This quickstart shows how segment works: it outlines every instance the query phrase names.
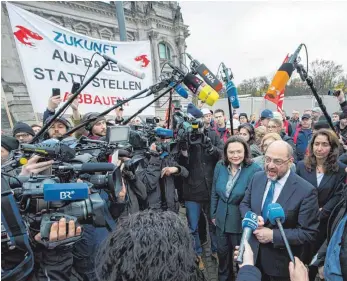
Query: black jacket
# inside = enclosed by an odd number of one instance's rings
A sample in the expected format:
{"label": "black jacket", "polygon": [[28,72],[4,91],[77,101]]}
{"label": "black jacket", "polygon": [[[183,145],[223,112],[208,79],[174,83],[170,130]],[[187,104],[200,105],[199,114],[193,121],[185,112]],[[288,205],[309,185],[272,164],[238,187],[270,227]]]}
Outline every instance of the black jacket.
{"label": "black jacket", "polygon": [[[309,183],[291,171],[287,180],[276,202],[282,206],[285,214],[285,220],[283,224],[283,228],[292,251],[295,256],[300,257],[305,243],[313,242],[318,232],[317,228],[319,224],[318,217],[318,208],[317,190]],[[289,278],[289,272],[288,267],[290,260],[286,248],[278,227],[266,222],[264,226],[273,230],[273,243],[262,244],[258,242],[255,236],[251,235],[249,242],[254,254],[254,260],[259,262],[266,274],[272,276],[284,277]],[[268,180],[265,171],[255,173],[246,191],[245,196],[240,205],[240,211],[243,218],[248,211],[252,211],[258,215],[261,215],[262,209],[262,202]]]}
{"label": "black jacket", "polygon": [[[344,198],[338,203],[333,211],[330,216],[327,227],[327,238],[324,244],[323,244],[318,252],[318,257],[314,264],[315,266],[320,267],[324,265],[327,251],[327,247],[334,232],[339,223],[346,214],[347,212],[347,188],[346,184],[343,184]],[[347,280],[347,227],[345,227],[343,238],[341,242],[340,259],[340,268],[341,266],[343,280]]]}
{"label": "black jacket", "polygon": [[209,154],[200,144],[190,145],[188,152],[188,157],[186,157],[181,154],[179,160],[179,164],[187,168],[189,172],[189,177],[183,180],[183,197],[185,201],[205,202],[209,202],[211,198],[211,191],[215,166],[220,159],[223,153],[224,144],[213,129],[207,129],[203,133],[210,138],[214,148],[212,154]]}
{"label": "black jacket", "polygon": [[[144,162],[140,164],[136,172],[136,176],[143,182],[146,187],[147,191],[147,197],[148,205],[150,209],[161,210],[167,210],[172,211],[178,213],[179,207],[178,196],[175,187],[174,180],[174,176],[181,176],[185,178],[188,177],[189,172],[185,167],[181,166],[169,156],[163,159],[158,156],[151,156],[150,159],[146,158]],[[179,169],[179,173],[171,176],[165,176],[161,179],[161,170],[166,167],[176,167]]]}
{"label": "black jacket", "polygon": [[294,142],[293,138],[289,136],[283,131],[280,134],[280,135],[283,141],[287,142],[292,148],[293,150],[294,163],[298,162],[297,161],[296,148],[296,144]]}

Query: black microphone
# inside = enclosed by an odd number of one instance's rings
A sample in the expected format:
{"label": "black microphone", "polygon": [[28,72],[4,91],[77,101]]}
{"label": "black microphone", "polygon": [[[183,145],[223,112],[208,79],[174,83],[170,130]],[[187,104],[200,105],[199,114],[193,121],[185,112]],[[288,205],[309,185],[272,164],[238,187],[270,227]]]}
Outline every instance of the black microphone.
{"label": "black microphone", "polygon": [[244,219],[242,221],[242,225],[243,231],[239,248],[239,253],[237,257],[236,261],[239,265],[243,263],[243,256],[245,249],[245,244],[250,238],[254,230],[256,230],[258,226],[258,218],[256,214],[254,212],[248,211],[245,215]]}
{"label": "black microphone", "polygon": [[283,228],[282,224],[285,220],[285,216],[284,211],[280,204],[276,203],[273,203],[268,205],[268,218],[271,224],[274,225],[278,224],[277,225],[280,231],[280,233],[284,241],[287,251],[292,262],[295,264],[295,262],[294,257],[287,239]]}
{"label": "black microphone", "polygon": [[67,170],[71,170],[76,171],[82,173],[87,173],[102,172],[113,171],[116,167],[114,164],[110,163],[86,163],[82,164],[76,164],[64,166],[59,166],[58,169],[63,171]]}

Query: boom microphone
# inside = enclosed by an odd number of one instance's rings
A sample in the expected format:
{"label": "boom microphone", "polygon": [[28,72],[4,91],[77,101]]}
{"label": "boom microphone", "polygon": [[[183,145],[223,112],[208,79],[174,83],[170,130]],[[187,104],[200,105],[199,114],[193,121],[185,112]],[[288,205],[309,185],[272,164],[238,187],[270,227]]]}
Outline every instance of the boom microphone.
{"label": "boom microphone", "polygon": [[100,55],[107,61],[110,61],[116,64],[120,70],[128,74],[136,77],[140,79],[144,79],[145,77],[145,73],[139,71],[129,66],[119,62],[112,58],[106,55],[105,55],[98,53]]}
{"label": "boom microphone", "polygon": [[282,224],[285,220],[285,216],[284,211],[281,205],[277,203],[273,203],[268,205],[268,218],[271,224],[274,225],[278,224],[277,225],[280,231],[280,233],[285,244],[287,251],[292,262],[295,264],[295,262],[294,257],[287,239],[283,228]]}
{"label": "boom microphone", "polygon": [[229,80],[226,86],[227,93],[228,97],[230,100],[233,108],[236,109],[240,107],[238,96],[237,89],[235,85],[232,80]]}
{"label": "boom microphone", "polygon": [[211,106],[213,106],[215,102],[219,99],[219,94],[212,88],[197,77],[193,74],[191,73],[187,73],[183,81],[184,83],[193,94],[198,96],[199,99],[207,104]]}
{"label": "boom microphone", "polygon": [[75,164],[63,166],[59,166],[58,169],[63,171],[70,170],[71,170],[82,173],[87,173],[102,172],[113,171],[116,167],[114,164],[110,163],[85,163],[83,164]]}
{"label": "boom microphone", "polygon": [[[174,89],[176,93],[180,95],[182,97],[186,99],[188,98],[188,93],[184,88],[182,85],[178,84]],[[168,85],[171,87],[175,85],[175,82],[172,82]]]}
{"label": "boom microphone", "polygon": [[203,78],[205,82],[217,92],[219,92],[222,90],[223,86],[223,85],[218,79],[206,66],[207,65],[202,64],[193,58],[191,55],[187,54],[187,55],[189,58],[193,63],[196,66],[194,70]]}
{"label": "boom microphone", "polygon": [[266,94],[267,95],[273,99],[283,91],[292,74],[294,70],[294,64],[303,45],[304,44],[300,44],[298,48],[296,50],[290,57],[288,61],[289,62],[284,62],[280,67],[276,73],[270,85]]}
{"label": "boom microphone", "polygon": [[242,221],[242,225],[243,231],[241,241],[239,248],[239,253],[236,260],[237,263],[242,264],[243,262],[243,257],[245,249],[245,244],[250,238],[253,231],[257,229],[258,225],[258,218],[256,214],[254,212],[248,211],[245,215],[244,219]]}

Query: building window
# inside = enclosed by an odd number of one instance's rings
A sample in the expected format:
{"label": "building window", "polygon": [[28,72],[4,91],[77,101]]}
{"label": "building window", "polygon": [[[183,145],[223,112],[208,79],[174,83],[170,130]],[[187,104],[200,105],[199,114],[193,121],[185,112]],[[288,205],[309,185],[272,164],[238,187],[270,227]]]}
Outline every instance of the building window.
{"label": "building window", "polygon": [[171,54],[170,49],[168,45],[164,43],[159,43],[159,57],[160,59],[171,60]]}

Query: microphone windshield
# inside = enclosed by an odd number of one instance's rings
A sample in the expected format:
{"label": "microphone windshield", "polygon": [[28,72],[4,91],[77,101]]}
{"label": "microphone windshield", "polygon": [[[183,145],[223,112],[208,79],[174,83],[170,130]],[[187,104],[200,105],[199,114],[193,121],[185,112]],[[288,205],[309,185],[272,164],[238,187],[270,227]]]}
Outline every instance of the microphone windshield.
{"label": "microphone windshield", "polygon": [[203,114],[201,110],[197,108],[194,104],[190,103],[189,103],[187,107],[187,113],[192,115],[195,118],[202,118],[203,116]]}
{"label": "microphone windshield", "polygon": [[187,73],[183,80],[184,84],[188,87],[189,90],[193,92],[193,94],[197,94],[197,92],[199,88],[203,83],[203,81],[199,79],[199,78],[194,75],[190,73]]}
{"label": "microphone windshield", "polygon": [[258,225],[258,217],[254,212],[248,211],[245,215],[244,219],[242,221],[242,228],[246,228],[247,227],[252,229],[253,231],[257,229]]}
{"label": "microphone windshield", "polygon": [[268,205],[268,213],[267,215],[269,220],[272,225],[275,225],[276,223],[276,219],[280,219],[281,223],[284,223],[285,220],[285,216],[284,211],[281,205],[277,203],[273,203]]}
{"label": "microphone windshield", "polygon": [[[182,97],[186,99],[188,98],[188,93],[186,89],[184,89],[184,87],[182,85],[178,84],[174,89],[176,93],[180,95]],[[174,82],[171,82],[169,86],[173,86],[174,84]]]}
{"label": "microphone windshield", "polygon": [[229,98],[232,104],[232,107],[236,109],[240,107],[240,105],[239,103],[237,89],[234,83],[230,80],[227,84],[226,86],[228,98]]}
{"label": "microphone windshield", "polygon": [[155,133],[158,137],[163,138],[172,138],[173,136],[173,130],[169,129],[161,128],[162,127],[158,127],[156,128],[155,129]]}

